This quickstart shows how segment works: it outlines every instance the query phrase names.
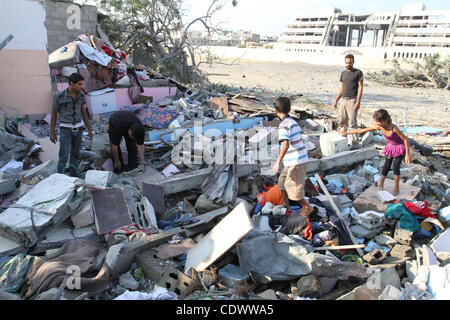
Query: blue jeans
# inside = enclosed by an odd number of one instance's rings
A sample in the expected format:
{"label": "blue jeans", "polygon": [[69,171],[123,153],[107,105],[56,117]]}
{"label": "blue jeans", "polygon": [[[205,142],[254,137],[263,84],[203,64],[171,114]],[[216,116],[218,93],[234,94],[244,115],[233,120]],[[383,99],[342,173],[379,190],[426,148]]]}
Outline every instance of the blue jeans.
{"label": "blue jeans", "polygon": [[82,131],[72,132],[71,128],[60,128],[60,137],[59,139],[60,143],[59,158],[57,168],[58,173],[63,173],[64,168],[68,161],[70,156],[70,160],[69,175],[74,177],[77,176],[77,172],[80,163],[79,156],[81,146],[82,138]]}

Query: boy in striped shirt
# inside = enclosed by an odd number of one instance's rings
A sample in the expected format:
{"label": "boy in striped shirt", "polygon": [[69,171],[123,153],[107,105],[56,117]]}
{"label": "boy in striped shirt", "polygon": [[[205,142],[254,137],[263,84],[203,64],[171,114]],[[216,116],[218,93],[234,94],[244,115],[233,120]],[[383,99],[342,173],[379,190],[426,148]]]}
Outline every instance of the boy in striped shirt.
{"label": "boy in striped shirt", "polygon": [[305,195],[304,187],[307,170],[308,154],[302,136],[302,132],[296,121],[289,116],[291,109],[291,104],[289,99],[285,97],[281,97],[276,100],[274,105],[277,115],[281,120],[279,127],[279,141],[281,145],[280,154],[273,168],[273,173],[278,174],[282,161],[284,168],[278,180],[278,188],[282,191],[283,201],[283,205],[290,211],[289,200],[297,201],[302,207],[301,215],[308,216],[314,211],[312,206],[304,199]]}

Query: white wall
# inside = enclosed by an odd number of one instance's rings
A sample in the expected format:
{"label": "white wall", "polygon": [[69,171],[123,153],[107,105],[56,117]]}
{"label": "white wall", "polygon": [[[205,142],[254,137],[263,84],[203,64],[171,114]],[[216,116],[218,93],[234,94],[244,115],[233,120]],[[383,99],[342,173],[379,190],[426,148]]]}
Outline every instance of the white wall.
{"label": "white wall", "polygon": [[5,49],[14,50],[47,50],[47,31],[44,25],[46,17],[45,9],[42,2],[29,0],[1,0],[0,21],[0,41],[3,41],[11,33],[15,38],[9,43]]}

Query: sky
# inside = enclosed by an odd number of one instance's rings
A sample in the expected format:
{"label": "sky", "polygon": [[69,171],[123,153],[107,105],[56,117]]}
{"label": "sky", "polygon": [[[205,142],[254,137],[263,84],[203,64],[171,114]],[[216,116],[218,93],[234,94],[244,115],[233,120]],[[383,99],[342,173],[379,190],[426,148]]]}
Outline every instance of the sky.
{"label": "sky", "polygon": [[[286,26],[294,20],[296,16],[313,14],[317,14],[321,8],[328,7],[335,7],[341,9],[343,13],[366,14],[381,11],[401,11],[403,4],[416,3],[421,3],[425,4],[426,10],[450,10],[450,2],[447,0],[410,1],[396,0],[362,0],[358,1],[352,0],[237,0],[239,4],[235,7],[231,5],[232,0],[220,0],[226,2],[225,7],[215,15],[213,22],[221,25],[223,29],[230,30],[243,30],[250,31],[264,35],[279,35],[285,31]],[[206,11],[211,0],[185,0],[187,15],[188,20],[203,15]],[[89,0],[90,3],[95,3],[95,0]],[[86,0],[77,0],[83,2]]]}

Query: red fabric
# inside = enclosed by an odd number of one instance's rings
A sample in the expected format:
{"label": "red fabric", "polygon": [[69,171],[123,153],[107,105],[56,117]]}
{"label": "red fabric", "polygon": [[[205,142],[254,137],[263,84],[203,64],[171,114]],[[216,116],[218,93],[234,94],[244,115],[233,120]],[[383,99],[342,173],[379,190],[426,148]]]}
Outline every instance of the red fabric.
{"label": "red fabric", "polygon": [[312,229],[312,227],[310,223],[310,219],[308,217],[307,221],[307,225],[305,229],[304,228],[304,232],[303,237],[308,240],[311,240],[313,236]]}
{"label": "red fabric", "polygon": [[432,218],[436,219],[436,218],[431,212],[426,201],[419,201],[417,202],[408,202],[404,203],[405,207],[411,212],[423,218]]}

